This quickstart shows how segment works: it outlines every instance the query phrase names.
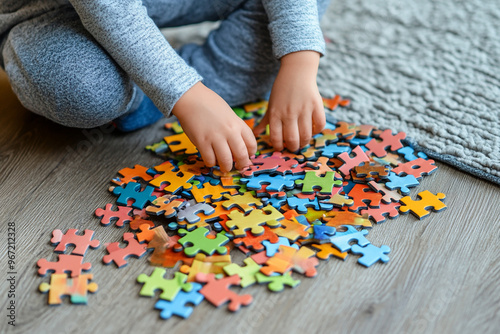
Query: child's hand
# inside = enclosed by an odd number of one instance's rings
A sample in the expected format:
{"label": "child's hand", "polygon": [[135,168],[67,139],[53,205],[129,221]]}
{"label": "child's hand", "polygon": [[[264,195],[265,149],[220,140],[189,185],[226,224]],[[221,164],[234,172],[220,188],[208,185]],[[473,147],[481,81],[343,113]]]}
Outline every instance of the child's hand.
{"label": "child's hand", "polygon": [[308,144],[312,136],[323,130],[326,121],[322,99],[317,88],[316,78],[320,57],[319,53],[312,51],[301,51],[299,52],[291,53],[281,58],[281,66],[272,89],[267,112],[260,123],[254,130],[254,134],[258,135],[264,131],[268,123],[270,127],[270,138],[275,150],[281,151],[285,141],[287,149],[293,152]]}
{"label": "child's hand", "polygon": [[206,165],[210,168],[218,163],[222,172],[228,172],[233,168],[233,159],[238,170],[251,165],[250,156],[255,154],[257,145],[251,129],[237,116],[226,102],[217,94],[202,84],[198,82],[180,98],[173,108],[172,112],[178,119],[185,133],[197,147]]}

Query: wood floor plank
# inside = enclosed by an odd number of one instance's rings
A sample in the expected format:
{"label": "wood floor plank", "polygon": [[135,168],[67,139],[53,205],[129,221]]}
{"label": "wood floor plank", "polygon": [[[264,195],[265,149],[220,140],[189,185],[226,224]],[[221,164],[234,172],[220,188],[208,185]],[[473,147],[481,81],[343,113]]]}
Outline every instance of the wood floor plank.
{"label": "wood floor plank", "polygon": [[[356,264],[357,256],[351,255],[344,261],[333,259],[321,262],[315,279],[304,278],[297,288],[274,294],[259,286],[250,287],[242,291],[254,295],[254,303],[236,314],[229,313],[224,305],[219,310],[204,302],[194,312],[189,320],[172,319],[162,322],[154,308],[154,299],[137,296],[141,286],[135,281],[140,272],[150,273],[152,269],[145,259],[130,259],[128,266],[122,269],[101,264],[106,242],[118,241],[125,229],[100,226],[92,212],[115,198],[106,189],[118,170],[139,163],[149,167],[162,161],[144,150],[144,146],[161,138],[164,133],[161,124],[126,136],[108,133],[63,128],[23,110],[9,89],[4,75],[0,73],[0,88],[8,103],[0,105],[0,123],[5,124],[0,135],[0,214],[0,254],[6,254],[6,222],[16,222],[17,292],[17,325],[14,330],[8,326],[3,315],[0,322],[0,333],[128,333],[141,332],[198,333],[202,330],[206,333],[268,333],[330,332],[341,333],[385,332],[429,333],[433,332],[496,333],[500,325],[500,254],[500,192],[498,187],[439,163],[439,171],[425,179],[412,195],[424,189],[445,193],[448,209],[420,221],[408,214],[374,227],[367,238],[377,246],[384,244],[391,246],[390,263],[375,265],[368,269]],[[91,262],[95,280],[99,285],[99,292],[89,297],[89,306],[72,306],[48,307],[46,297],[37,292],[38,285],[49,279],[36,276],[36,261],[40,258],[56,259],[49,241],[54,228],[93,228],[102,244],[98,250],[88,250],[85,260]],[[7,284],[3,277],[0,284],[0,296],[6,296]]]}

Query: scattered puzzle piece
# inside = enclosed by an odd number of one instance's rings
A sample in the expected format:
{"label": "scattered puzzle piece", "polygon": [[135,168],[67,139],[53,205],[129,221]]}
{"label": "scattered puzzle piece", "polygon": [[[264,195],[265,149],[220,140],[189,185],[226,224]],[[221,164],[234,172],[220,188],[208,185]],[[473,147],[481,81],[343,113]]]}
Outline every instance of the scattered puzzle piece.
{"label": "scattered puzzle piece", "polygon": [[280,275],[267,276],[259,272],[255,274],[257,282],[261,284],[264,283],[268,283],[268,289],[274,292],[280,292],[284,290],[285,285],[289,286],[294,288],[300,284],[300,280],[294,280],[291,276],[290,272]]}
{"label": "scattered puzzle piece", "polygon": [[237,275],[241,278],[240,285],[243,289],[244,288],[255,283],[256,279],[255,275],[260,271],[261,266],[255,262],[252,258],[247,258],[243,261],[245,264],[244,268],[234,263],[228,265],[223,268],[224,271],[228,276]]}
{"label": "scattered puzzle piece", "polygon": [[345,252],[351,249],[351,242],[356,240],[358,245],[363,246],[370,244],[370,243],[365,237],[369,232],[366,230],[357,231],[353,226],[346,225],[347,231],[343,232],[337,232],[331,239],[331,243],[338,249],[342,252]]}
{"label": "scattered puzzle piece", "polygon": [[83,264],[83,257],[78,255],[66,254],[58,254],[58,261],[50,262],[45,259],[41,259],[37,261],[37,266],[39,267],[38,274],[42,276],[46,275],[48,271],[52,271],[56,274],[62,274],[69,273],[72,278],[76,277],[80,275],[82,271],[87,271],[91,269],[91,264],[88,262]]}
{"label": "scattered puzzle piece", "polygon": [[206,274],[200,273],[195,276],[198,282],[206,283],[204,287],[200,291],[208,301],[217,307],[222,305],[229,301],[228,309],[233,312],[238,311],[240,307],[249,305],[253,299],[251,295],[239,295],[228,289],[232,285],[239,285],[241,278],[237,275],[230,276],[219,279],[216,279],[214,274]]}
{"label": "scattered puzzle piece", "polygon": [[358,259],[358,262],[366,267],[369,267],[375,263],[379,261],[385,263],[389,261],[389,257],[385,254],[390,254],[390,249],[388,246],[384,245],[380,247],[377,247],[371,244],[362,247],[356,244],[351,247],[351,252],[354,254],[362,254],[363,256]]}
{"label": "scattered puzzle piece", "polygon": [[127,246],[123,248],[120,247],[120,243],[116,242],[109,244],[106,248],[109,254],[103,257],[103,261],[105,264],[109,264],[113,262],[120,268],[127,265],[126,259],[131,256],[139,258],[146,254],[146,245],[140,244],[135,238],[134,233],[125,233],[123,236],[123,241],[127,242]]}
{"label": "scattered puzzle piece", "polygon": [[397,135],[393,135],[391,130],[387,128],[379,137],[381,141],[376,140],[375,138],[373,139],[365,145],[370,151],[378,157],[382,157],[386,156],[388,152],[385,150],[388,148],[392,151],[397,151],[403,147],[401,140],[405,139],[407,135],[403,132],[399,132]]}
{"label": "scattered puzzle piece", "polygon": [[438,193],[435,195],[429,191],[426,190],[418,193],[419,200],[412,200],[411,197],[407,196],[401,199],[401,201],[404,205],[399,208],[400,212],[406,214],[410,212],[420,219],[424,218],[431,213],[426,209],[431,209],[434,211],[441,211],[446,209],[446,205],[441,201],[445,199],[446,195],[442,193]]}
{"label": "scattered puzzle piece", "polygon": [[95,282],[89,283],[89,281],[93,279],[93,274],[83,274],[69,279],[66,274],[52,274],[51,277],[50,284],[44,282],[40,284],[39,289],[42,293],[48,293],[48,304],[53,305],[57,305],[62,303],[61,296],[70,296],[71,303],[76,304],[87,304],[88,301],[87,296],[88,292],[96,293],[98,286]]}
{"label": "scattered puzzle piece", "polygon": [[238,211],[233,211],[227,215],[230,219],[226,223],[229,228],[232,229],[232,233],[237,237],[244,237],[248,229],[255,235],[259,235],[265,232],[263,225],[265,224],[272,227],[280,226],[279,220],[284,219],[283,215],[272,206],[268,205],[261,210],[257,209],[252,211],[246,216],[242,213]]}
{"label": "scattered puzzle piece", "polygon": [[130,182],[126,184],[125,188],[121,187],[115,187],[113,190],[113,194],[118,195],[117,204],[127,206],[129,200],[133,200],[132,207],[139,209],[143,209],[148,203],[153,201],[157,197],[152,195],[154,188],[147,186],[141,192],[141,184],[134,182]]}
{"label": "scattered puzzle piece", "polygon": [[153,297],[156,290],[161,290],[160,298],[166,300],[170,301],[174,300],[177,295],[181,290],[181,289],[188,293],[192,288],[192,283],[186,283],[187,275],[177,272],[174,275],[174,279],[165,279],[164,276],[167,270],[160,268],[155,268],[150,276],[141,273],[137,278],[137,282],[144,284],[139,293],[142,296]]}
{"label": "scattered puzzle piece", "polygon": [[95,210],[96,217],[101,218],[101,225],[107,226],[113,222],[111,221],[115,221],[115,225],[118,227],[124,227],[124,224],[128,223],[134,219],[130,216],[130,212],[133,210],[131,207],[121,206],[117,206],[117,211],[113,210],[113,204],[107,203],[104,209],[99,208]]}
{"label": "scattered puzzle piece", "polygon": [[69,229],[64,235],[61,230],[57,229],[52,232],[52,236],[51,243],[58,246],[53,250],[56,252],[64,252],[69,245],[73,245],[75,246],[71,253],[74,254],[84,256],[86,252],[89,247],[94,248],[98,248],[100,244],[99,240],[92,240],[93,234],[94,236],[94,231],[86,229],[83,235],[75,234],[79,231],[76,229]]}
{"label": "scattered puzzle piece", "polygon": [[[203,228],[197,228],[190,232],[184,229],[181,229],[178,231],[179,235],[184,236],[178,240],[178,243],[184,246],[184,251],[186,255],[192,257],[196,255],[200,251],[208,255],[212,255],[216,252],[220,254],[227,254],[227,248],[223,246],[230,240],[222,232],[217,234],[216,238],[212,239],[206,238],[210,230]],[[191,245],[188,247],[186,246]]]}
{"label": "scattered puzzle piece", "polygon": [[198,305],[204,300],[204,296],[198,292],[202,287],[202,285],[197,283],[191,283],[192,288],[190,292],[180,291],[172,301],[162,300],[157,301],[155,305],[155,309],[161,310],[160,315],[161,319],[169,319],[173,315],[175,315],[183,318],[187,318],[191,315],[193,311],[193,307],[185,306],[188,304]]}

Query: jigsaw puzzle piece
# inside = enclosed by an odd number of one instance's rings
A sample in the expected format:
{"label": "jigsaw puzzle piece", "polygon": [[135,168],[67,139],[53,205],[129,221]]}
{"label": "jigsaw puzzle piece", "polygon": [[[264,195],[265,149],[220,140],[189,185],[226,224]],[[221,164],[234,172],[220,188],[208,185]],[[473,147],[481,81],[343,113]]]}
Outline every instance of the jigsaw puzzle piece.
{"label": "jigsaw puzzle piece", "polygon": [[404,214],[410,212],[420,219],[424,218],[430,214],[430,210],[429,212],[428,209],[432,209],[433,211],[438,212],[446,209],[446,205],[440,200],[445,200],[446,195],[442,193],[438,193],[435,195],[429,191],[425,190],[417,194],[420,200],[412,200],[411,197],[407,196],[401,199],[401,202],[405,205],[403,205],[398,209]]}
{"label": "jigsaw puzzle piece", "polygon": [[361,211],[361,215],[366,215],[375,222],[379,224],[385,222],[388,218],[393,219],[399,216],[399,212],[398,208],[400,207],[400,203],[388,203],[390,204],[381,203],[379,208],[369,208]]}
{"label": "jigsaw puzzle piece", "polygon": [[191,283],[192,287],[192,290],[188,292],[180,291],[177,295],[172,301],[162,300],[157,301],[155,305],[155,309],[161,310],[160,315],[161,318],[166,320],[175,315],[185,319],[191,315],[193,311],[193,307],[187,306],[185,305],[190,304],[196,306],[200,304],[203,300],[204,296],[198,292],[202,287],[202,285],[198,283]]}
{"label": "jigsaw puzzle piece", "polygon": [[354,153],[354,157],[352,157],[346,152],[339,154],[337,158],[343,162],[343,163],[339,168],[340,173],[345,177],[350,175],[351,170],[355,167],[365,162],[369,162],[370,160],[360,146],[356,146],[351,152]]}
{"label": "jigsaw puzzle piece", "polygon": [[400,132],[393,136],[391,129],[384,130],[379,136],[380,141],[374,138],[369,142],[365,146],[374,154],[378,157],[382,157],[386,156],[388,152],[385,150],[388,148],[392,151],[397,151],[403,147],[401,140],[404,140],[406,138],[406,134],[404,132]]}
{"label": "jigsaw puzzle piece", "polygon": [[130,212],[133,210],[131,207],[121,206],[117,206],[117,211],[113,210],[113,204],[107,203],[104,209],[100,208],[95,210],[95,216],[101,219],[100,221],[103,226],[107,226],[113,222],[111,221],[115,221],[115,225],[118,227],[124,227],[124,224],[128,223],[134,219],[130,216]]}
{"label": "jigsaw puzzle piece", "polygon": [[279,292],[283,291],[286,285],[292,288],[294,288],[299,285],[301,281],[293,279],[290,272],[281,275],[277,275],[267,276],[260,272],[255,275],[258,283],[263,284],[268,282],[268,289],[274,292]]}
{"label": "jigsaw puzzle piece", "polygon": [[170,194],[167,194],[159,197],[152,201],[151,205],[146,207],[146,212],[149,214],[158,216],[159,215],[163,215],[167,218],[170,218],[176,216],[178,212],[185,204],[185,200],[174,195]]}
{"label": "jigsaw puzzle piece", "polygon": [[381,199],[382,202],[387,204],[393,202],[399,203],[400,199],[404,196],[402,196],[396,191],[389,190],[383,183],[377,183],[374,181],[370,181],[368,184],[373,191],[380,193],[383,195]]}
{"label": "jigsaw puzzle piece", "polygon": [[179,154],[181,153],[189,155],[193,155],[198,153],[198,150],[188,137],[184,132],[181,133],[164,137],[164,140],[168,145],[170,149],[173,153]]}
{"label": "jigsaw puzzle piece", "polygon": [[313,193],[317,191],[321,194],[325,194],[330,195],[333,191],[333,187],[338,185],[338,187],[342,186],[342,180],[336,180],[337,173],[332,171],[333,172],[326,172],[324,176],[318,176],[315,171],[306,171],[304,179],[295,180],[295,184],[302,185],[302,192],[307,194]]}
{"label": "jigsaw puzzle piece", "polygon": [[124,233],[123,238],[124,241],[127,242],[127,247],[121,248],[119,242],[110,243],[106,248],[109,254],[103,257],[103,261],[105,264],[109,264],[113,262],[120,268],[127,265],[126,259],[131,256],[139,258],[146,254],[146,245],[139,243],[135,238],[134,233]]}
{"label": "jigsaw puzzle piece", "polygon": [[182,290],[189,292],[192,288],[192,284],[186,282],[188,276],[177,271],[174,275],[174,279],[165,279],[164,276],[166,272],[166,269],[160,268],[155,268],[151,275],[141,274],[137,277],[137,282],[144,284],[139,293],[142,296],[153,297],[156,290],[161,290],[160,298],[166,300],[170,301],[174,300],[178,293]]}
{"label": "jigsaw puzzle piece", "polygon": [[371,244],[365,245],[367,246],[362,247],[356,244],[351,247],[351,252],[354,254],[362,254],[363,256],[358,259],[358,263],[362,264],[363,266],[368,267],[379,261],[386,263],[389,261],[389,257],[385,254],[390,254],[390,249],[388,246],[384,245],[380,247],[377,247]]}
{"label": "jigsaw puzzle piece", "polygon": [[[246,236],[242,238],[235,238],[233,241],[236,246],[240,246],[243,245],[247,248],[253,249],[256,253],[264,250],[265,248],[262,242],[267,240],[272,243],[278,242],[278,234],[274,232],[279,229],[272,230],[268,227],[264,225],[264,233],[258,236],[253,235],[250,231],[246,231]],[[285,220],[281,221],[285,223]]]}
{"label": "jigsaw puzzle piece", "polygon": [[395,168],[393,170],[394,173],[399,176],[404,175],[412,175],[419,180],[425,175],[429,175],[433,173],[433,172],[437,170],[437,166],[435,164],[434,160],[427,160],[422,158],[418,158],[408,162],[400,164]]}
{"label": "jigsaw puzzle piece", "polygon": [[348,231],[342,232],[337,232],[330,240],[333,245],[342,252],[346,252],[350,250],[352,241],[356,241],[358,245],[363,246],[370,244],[370,242],[364,236],[368,234],[368,230],[363,230],[359,231],[354,227],[349,225],[345,225]]}
{"label": "jigsaw puzzle piece", "polygon": [[240,284],[240,278],[238,275],[234,275],[218,279],[217,280],[214,274],[206,274],[200,273],[196,275],[196,280],[202,283],[206,283],[200,291],[200,293],[204,295],[205,299],[217,307],[229,302],[228,309],[233,312],[238,311],[240,307],[249,305],[253,300],[252,296],[248,294],[244,295],[239,295],[228,289],[232,285],[236,285]]}
{"label": "jigsaw puzzle piece", "polygon": [[207,203],[198,203],[194,205],[189,205],[189,203],[179,211],[177,215],[177,221],[180,222],[185,220],[191,224],[193,224],[200,221],[202,219],[196,214],[202,213],[205,215],[210,215],[214,213],[215,209]]}
{"label": "jigsaw puzzle piece", "polygon": [[214,239],[207,238],[209,230],[205,228],[197,228],[192,231],[188,231],[184,229],[180,229],[178,233],[182,238],[177,241],[184,247],[184,252],[188,257],[193,257],[200,251],[208,255],[212,255],[216,252],[220,254],[226,254],[228,250],[224,245],[228,243],[229,239],[224,232],[218,233]]}
{"label": "jigsaw puzzle piece", "polygon": [[261,235],[265,232],[263,225],[265,224],[272,227],[277,227],[281,225],[279,221],[285,217],[280,212],[270,205],[269,205],[261,209],[257,209],[252,211],[247,215],[238,211],[233,211],[227,215],[231,219],[226,222],[227,226],[236,237],[243,237],[246,235],[246,231],[250,230],[255,235]]}
{"label": "jigsaw puzzle piece", "polygon": [[334,256],[343,260],[348,256],[348,252],[341,252],[330,243],[325,243],[321,244],[313,244],[310,246],[320,251],[316,253],[317,257],[322,260],[327,260],[332,256]]}
{"label": "jigsaw puzzle piece", "polygon": [[257,264],[252,258],[247,258],[243,261],[245,264],[244,268],[234,263],[227,265],[223,268],[224,272],[229,276],[237,275],[241,278],[240,285],[243,289],[244,288],[251,285],[255,283],[256,281],[255,275],[260,271],[261,265]]}
{"label": "jigsaw puzzle piece", "polygon": [[64,252],[69,245],[73,245],[75,246],[71,253],[74,254],[84,256],[86,252],[89,247],[94,248],[98,248],[100,244],[99,240],[92,240],[93,234],[94,236],[94,231],[86,229],[83,235],[75,234],[79,231],[76,229],[69,229],[64,235],[61,230],[57,229],[52,232],[53,236],[51,240],[51,244],[58,246],[53,250],[56,252]]}
{"label": "jigsaw puzzle piece", "polygon": [[51,277],[50,284],[44,282],[40,284],[39,289],[42,293],[49,293],[48,300],[48,304],[53,305],[58,305],[62,303],[61,296],[70,296],[71,303],[76,304],[88,304],[87,293],[89,292],[93,293],[97,291],[98,286],[95,282],[89,283],[89,281],[93,279],[93,274],[83,274],[69,279],[66,274],[52,274]]}
{"label": "jigsaw puzzle piece", "polygon": [[80,275],[82,271],[87,271],[91,269],[91,262],[83,263],[83,257],[78,255],[66,254],[58,254],[58,261],[50,262],[45,259],[41,259],[37,261],[37,266],[39,267],[38,274],[41,276],[45,276],[48,271],[52,271],[56,274],[62,274],[69,273],[71,277],[76,277]]}
{"label": "jigsaw puzzle piece", "polygon": [[295,245],[291,245],[289,239],[288,239],[284,237],[279,237],[277,242],[276,243],[272,243],[268,241],[261,242],[266,249],[266,256],[270,257],[274,256],[282,245],[285,246],[292,247],[298,250],[300,246],[293,244]]}
{"label": "jigsaw puzzle piece", "polygon": [[117,200],[117,204],[127,206],[129,200],[133,200],[132,207],[138,209],[142,209],[150,202],[154,201],[157,197],[152,195],[154,188],[147,185],[144,190],[141,190],[141,184],[134,182],[130,182],[125,185],[125,188],[121,187],[115,187],[113,190],[113,194],[119,196]]}
{"label": "jigsaw puzzle piece", "polygon": [[404,195],[408,195],[410,192],[410,187],[415,187],[419,185],[419,183],[417,179],[412,175],[408,175],[401,177],[397,175],[393,172],[391,172],[389,176],[389,182],[386,182],[385,186],[390,190],[397,189]]}

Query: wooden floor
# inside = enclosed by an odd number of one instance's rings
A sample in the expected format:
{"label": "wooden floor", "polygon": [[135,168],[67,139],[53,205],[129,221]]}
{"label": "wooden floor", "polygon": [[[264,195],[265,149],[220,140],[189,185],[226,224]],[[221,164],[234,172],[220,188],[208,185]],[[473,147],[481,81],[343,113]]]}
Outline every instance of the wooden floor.
{"label": "wooden floor", "polygon": [[[368,238],[376,245],[388,244],[392,250],[389,264],[377,264],[368,269],[356,264],[357,257],[351,256],[344,262],[334,259],[320,264],[317,278],[306,279],[295,289],[273,295],[260,285],[244,290],[254,296],[253,304],[235,314],[229,313],[224,306],[218,310],[204,301],[188,320],[172,319],[162,322],[154,308],[154,300],[138,296],[140,285],[134,280],[142,272],[150,272],[151,268],[145,259],[131,259],[129,265],[122,269],[101,264],[105,243],[119,240],[124,230],[100,226],[93,210],[114,199],[107,190],[109,180],[119,169],[139,163],[146,166],[156,164],[160,160],[144,150],[144,146],[160,139],[164,131],[160,124],[129,135],[105,134],[96,130],[86,131],[64,128],[31,113],[22,108],[11,91],[5,75],[0,73],[0,196],[1,268],[5,274],[0,280],[1,309],[0,314],[0,333],[137,333],[141,332],[204,333],[327,333],[498,333],[500,325],[500,192],[498,187],[441,164],[438,171],[424,180],[418,189],[446,193],[448,209],[420,221],[411,216],[403,216],[374,227]],[[99,286],[99,292],[90,296],[89,306],[64,305],[49,308],[46,297],[37,291],[38,285],[48,279],[37,276],[36,261],[41,258],[56,259],[50,241],[52,229],[94,229],[103,246],[87,253],[85,259],[93,264],[91,272]],[[7,325],[8,286],[7,281],[7,222],[15,223],[16,239],[16,328]]]}

